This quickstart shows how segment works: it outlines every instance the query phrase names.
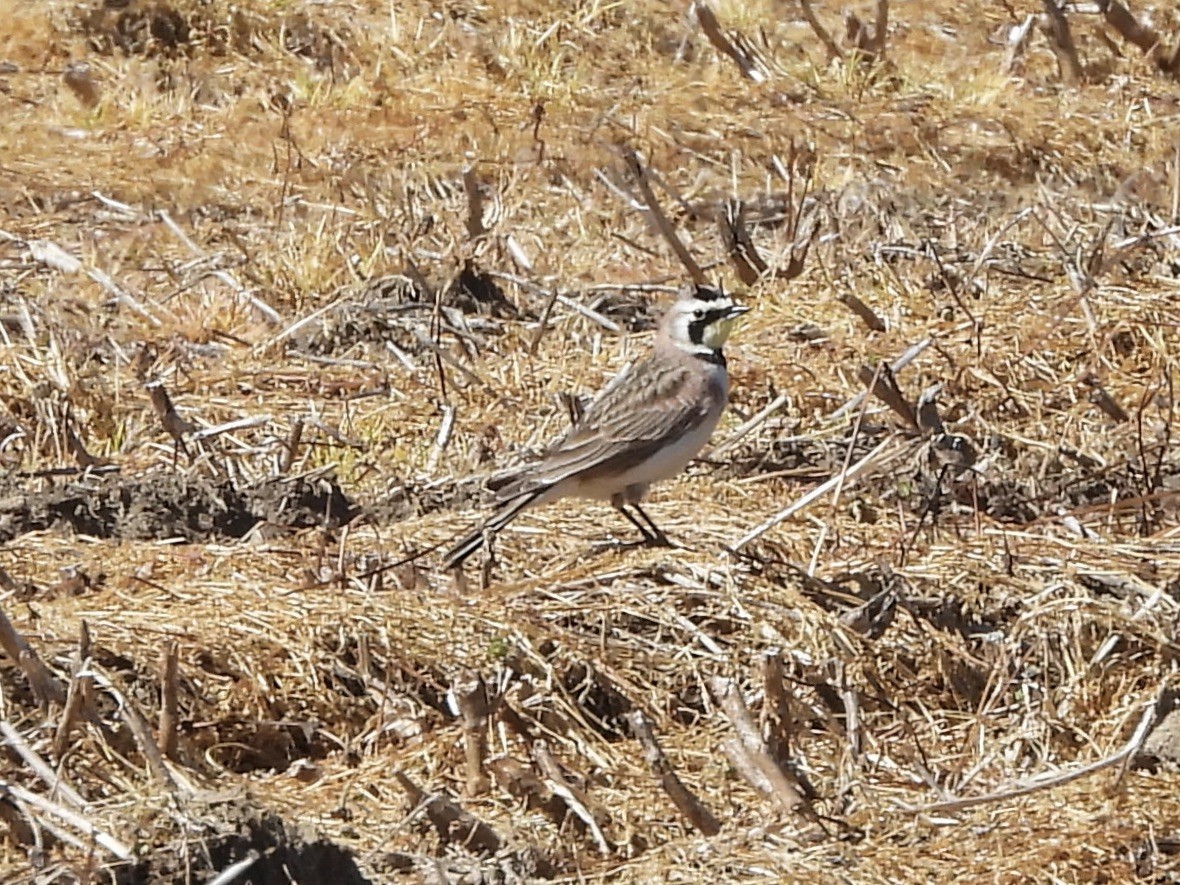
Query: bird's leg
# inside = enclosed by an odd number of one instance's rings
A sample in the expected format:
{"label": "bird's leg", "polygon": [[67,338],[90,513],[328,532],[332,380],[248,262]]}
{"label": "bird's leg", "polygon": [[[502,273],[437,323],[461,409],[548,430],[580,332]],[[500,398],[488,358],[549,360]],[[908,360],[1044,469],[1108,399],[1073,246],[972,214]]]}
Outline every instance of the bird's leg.
{"label": "bird's leg", "polygon": [[640,506],[637,502],[632,502],[631,505],[650,529],[650,532],[644,531],[648,544],[652,546],[673,546],[666,534],[653,521]]}
{"label": "bird's leg", "polygon": [[936,530],[937,517],[940,511],[941,503],[938,499],[940,494],[943,480],[951,465],[944,463],[937,478],[933,493],[928,497],[920,514],[918,522],[906,544],[902,547],[900,560],[903,564],[909,550],[916,541],[918,535],[927,516],[931,514],[932,531]]}
{"label": "bird's leg", "polygon": [[625,504],[620,501],[618,502],[612,502],[616,510],[620,513],[639,530],[643,537],[643,543],[649,545],[654,545],[657,541],[657,536],[653,535],[649,529],[627,509]]}

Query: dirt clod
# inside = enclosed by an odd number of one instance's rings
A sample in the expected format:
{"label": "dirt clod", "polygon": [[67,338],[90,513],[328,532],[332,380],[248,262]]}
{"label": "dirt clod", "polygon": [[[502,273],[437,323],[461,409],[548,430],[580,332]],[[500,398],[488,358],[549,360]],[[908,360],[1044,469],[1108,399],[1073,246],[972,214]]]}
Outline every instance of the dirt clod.
{"label": "dirt clod", "polygon": [[187,473],[159,470],[134,478],[115,473],[102,473],[60,483],[36,483],[10,476],[0,486],[0,539],[9,540],[24,533],[65,527],[91,537],[133,540],[159,540],[179,538],[192,542],[222,538],[241,538],[262,520],[291,529],[324,525],[333,527],[345,524],[360,512],[333,480],[273,479],[241,488],[228,481],[215,481]]}
{"label": "dirt clod", "polygon": [[[257,858],[233,881],[250,885],[290,885],[296,883],[337,883],[341,885],[370,885],[371,880],[362,875],[351,853],[329,841],[307,837],[277,814],[260,812],[241,805],[224,814],[228,817],[223,831],[211,834],[200,841],[199,850],[179,852],[176,846],[155,852],[132,866],[117,870],[115,881],[122,885],[155,885],[162,882],[184,885],[200,880],[193,877],[202,873],[209,877],[251,857]],[[234,816],[243,818],[238,824],[231,821]],[[204,816],[207,825],[211,817]]]}

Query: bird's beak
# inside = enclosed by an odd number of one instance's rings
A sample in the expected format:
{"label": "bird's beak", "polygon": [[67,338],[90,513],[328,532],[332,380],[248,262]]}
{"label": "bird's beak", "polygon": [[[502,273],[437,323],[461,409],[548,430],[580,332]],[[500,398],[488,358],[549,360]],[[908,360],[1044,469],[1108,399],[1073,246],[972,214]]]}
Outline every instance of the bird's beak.
{"label": "bird's beak", "polygon": [[750,308],[746,306],[734,304],[730,308],[728,313],[725,319],[735,319],[748,312]]}

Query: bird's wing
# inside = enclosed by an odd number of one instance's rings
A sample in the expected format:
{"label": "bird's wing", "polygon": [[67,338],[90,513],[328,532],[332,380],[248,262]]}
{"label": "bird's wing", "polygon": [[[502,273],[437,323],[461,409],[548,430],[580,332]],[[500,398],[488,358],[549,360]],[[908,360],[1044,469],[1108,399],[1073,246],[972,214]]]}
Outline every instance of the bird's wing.
{"label": "bird's wing", "polygon": [[538,462],[525,469],[516,480],[499,490],[496,498],[502,501],[553,485],[576,473],[624,470],[649,458],[668,442],[693,430],[708,418],[712,401],[702,395],[701,377],[682,365],[664,366],[643,362],[635,366],[621,382],[592,404],[577,426],[549,448]]}

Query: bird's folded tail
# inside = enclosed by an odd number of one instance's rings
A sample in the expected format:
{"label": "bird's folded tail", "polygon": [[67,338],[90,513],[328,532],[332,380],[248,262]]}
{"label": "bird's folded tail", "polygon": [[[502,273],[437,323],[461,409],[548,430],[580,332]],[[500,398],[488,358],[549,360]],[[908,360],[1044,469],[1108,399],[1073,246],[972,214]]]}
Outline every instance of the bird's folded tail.
{"label": "bird's folded tail", "polygon": [[495,534],[510,522],[545,492],[547,488],[542,488],[509,500],[502,505],[486,520],[459,540],[446,555],[443,561],[443,568],[447,570],[459,567],[466,559],[483,545],[486,537]]}

